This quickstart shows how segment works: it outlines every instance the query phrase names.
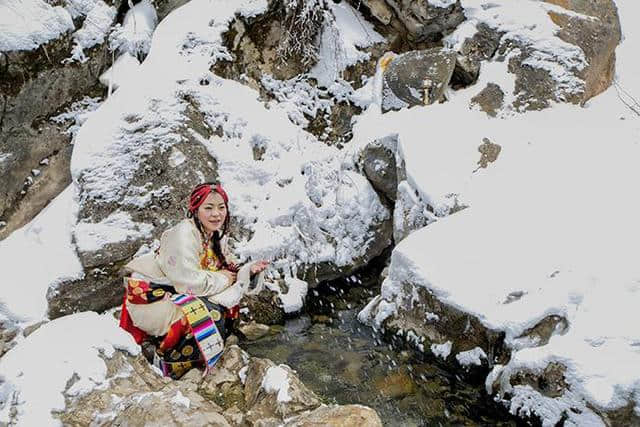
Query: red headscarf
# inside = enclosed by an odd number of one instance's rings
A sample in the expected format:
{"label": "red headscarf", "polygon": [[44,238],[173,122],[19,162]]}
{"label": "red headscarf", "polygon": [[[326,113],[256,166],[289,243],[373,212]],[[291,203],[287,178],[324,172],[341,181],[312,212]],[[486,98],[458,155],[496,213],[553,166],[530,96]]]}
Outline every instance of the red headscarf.
{"label": "red headscarf", "polygon": [[198,207],[202,205],[207,197],[211,192],[215,192],[219,194],[222,198],[225,204],[228,208],[228,196],[227,194],[220,184],[204,183],[196,186],[190,195],[188,209],[192,216],[194,215],[198,208]]}

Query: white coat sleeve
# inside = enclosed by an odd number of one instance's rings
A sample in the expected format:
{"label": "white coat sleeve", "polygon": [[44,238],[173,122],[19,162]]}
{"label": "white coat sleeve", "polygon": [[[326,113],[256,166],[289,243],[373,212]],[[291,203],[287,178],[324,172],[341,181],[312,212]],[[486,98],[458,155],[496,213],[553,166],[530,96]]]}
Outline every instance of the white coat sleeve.
{"label": "white coat sleeve", "polygon": [[157,258],[159,267],[179,293],[188,293],[199,296],[209,296],[218,294],[232,285],[227,277],[219,272],[212,272],[201,268],[199,259],[200,243],[194,236],[188,224],[183,223],[167,231],[162,235],[159,253]]}

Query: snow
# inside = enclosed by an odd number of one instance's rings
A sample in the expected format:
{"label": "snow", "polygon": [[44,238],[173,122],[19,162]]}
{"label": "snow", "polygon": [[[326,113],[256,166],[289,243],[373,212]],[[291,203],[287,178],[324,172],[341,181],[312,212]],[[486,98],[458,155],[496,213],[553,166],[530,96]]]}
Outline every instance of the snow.
{"label": "snow", "polygon": [[[71,135],[72,135],[72,144],[75,140],[75,136],[82,125],[93,112],[95,112],[102,103],[101,98],[97,97],[87,97],[73,103],[65,112],[50,118],[52,122],[60,124],[64,123],[68,121],[73,121],[73,124],[64,132]],[[44,159],[40,164],[48,164],[48,159]]]}
{"label": "snow", "polygon": [[308,288],[307,282],[291,277],[286,277],[285,282],[288,288],[288,292],[285,294],[280,293],[279,297],[282,302],[285,313],[293,313],[301,310],[303,306]]}
{"label": "snow", "polygon": [[347,67],[369,58],[369,54],[360,50],[386,40],[376,32],[371,24],[363,18],[361,14],[345,2],[328,2],[332,14],[328,14],[323,25],[319,51],[319,60],[308,74],[317,80],[319,86],[329,88],[336,80],[340,80],[343,72]]}
{"label": "snow", "polygon": [[457,361],[463,366],[467,367],[473,365],[480,366],[482,363],[482,359],[487,360],[487,355],[481,347],[476,347],[470,350],[464,351],[459,353],[455,356]]}
{"label": "snow", "polygon": [[137,223],[133,221],[129,213],[120,211],[116,211],[98,223],[81,221],[76,225],[74,233],[76,245],[79,250],[83,252],[97,251],[107,245],[125,241],[151,237],[151,232],[153,228],[152,224]]}
{"label": "snow", "polygon": [[68,61],[71,62],[75,61],[83,63],[90,59],[85,55],[84,51],[102,43],[106,38],[116,15],[116,9],[108,5],[102,0],[96,0],[93,6],[87,13],[81,28],[74,32],[73,39],[75,43],[72,49],[72,54]]}
{"label": "snow", "polygon": [[121,86],[123,81],[129,78],[139,70],[140,62],[128,52],[125,52],[117,58],[112,66],[100,76],[99,81],[105,86],[114,90]]}
{"label": "snow", "polygon": [[448,341],[442,344],[432,344],[430,348],[433,354],[438,357],[445,359],[450,355],[452,347],[452,341]]}
{"label": "snow", "polygon": [[447,8],[453,5],[458,1],[456,0],[428,0],[428,4],[440,8]]}
{"label": "snow", "polygon": [[[504,332],[513,358],[488,374],[487,384],[498,381],[511,396],[508,409],[517,414],[535,413],[553,426],[566,413],[568,424],[598,423],[594,410],[618,409],[631,402],[640,414],[640,265],[637,261],[640,168],[640,127],[638,116],[620,101],[633,102],[640,92],[639,33],[633,19],[640,15],[640,2],[617,0],[625,38],[619,48],[616,85],[582,107],[559,104],[548,110],[492,119],[467,105],[478,89],[493,81],[505,89],[506,103],[516,95],[514,80],[505,62],[483,62],[479,83],[451,94],[449,102],[380,114],[380,73],[349,98],[362,106],[372,105],[356,120],[350,149],[343,151],[322,144],[290,121],[292,112],[323,112],[322,95],[295,81],[271,83],[279,101],[264,107],[256,91],[208,72],[216,60],[229,57],[220,37],[238,11],[249,17],[266,11],[267,1],[192,1],[174,12],[158,25],[145,61],[134,71],[126,71],[117,92],[88,115],[80,106],[57,118],[76,120],[71,185],[30,223],[0,242],[0,258],[13,261],[3,266],[4,286],[0,286],[0,313],[15,321],[32,322],[46,318],[46,290],[62,280],[83,277],[75,248],[98,250],[108,243],[150,235],[150,224],[135,224],[125,212],[116,212],[96,225],[77,220],[78,203],[92,198],[142,208],[173,189],[130,185],[141,160],[155,150],[170,150],[174,168],[186,160],[174,145],[181,141],[187,96],[201,108],[210,129],[220,128],[223,136],[195,137],[217,161],[220,179],[231,195],[231,213],[254,233],[236,246],[244,260],[267,258],[286,278],[290,291],[282,296],[285,309],[298,310],[306,293],[306,282],[291,278],[302,268],[324,261],[347,267],[369,250],[369,228],[391,216],[365,178],[355,171],[354,156],[363,145],[388,134],[398,133],[398,155],[406,160],[406,178],[398,187],[415,209],[408,218],[428,217],[427,226],[409,235],[394,249],[389,273],[380,292],[358,316],[380,328],[385,320],[414,302],[414,292],[406,284],[428,289],[442,302],[477,317],[485,327]],[[94,313],[82,313],[49,322],[1,358],[3,421],[9,421],[9,401],[17,402],[19,422],[28,425],[51,425],[50,409],[64,406],[63,390],[76,369],[80,379],[69,391],[78,394],[105,382],[105,369],[97,348],[111,355],[115,348],[137,349],[112,320]],[[548,70],[560,84],[560,95],[580,90],[582,83],[573,73],[585,65],[583,52],[555,37],[557,29],[546,13],[555,7],[537,1],[461,0],[467,19],[444,43],[456,49],[480,22],[505,31],[502,42],[514,40],[534,49],[524,64]],[[70,16],[91,15],[100,25],[90,28],[90,21],[73,36],[81,50],[103,38],[111,10],[101,1],[73,1],[65,9],[34,0],[5,0],[0,6],[0,51],[31,49],[74,29]],[[350,93],[340,78],[346,66],[368,58],[364,50],[379,37],[346,2],[330,3],[334,18],[325,21],[319,62],[311,73],[330,93]],[[568,390],[559,398],[544,397],[528,386],[510,386],[509,377],[522,370],[539,373],[552,361],[565,365]],[[570,324],[565,334],[552,336],[547,345],[527,347],[518,336],[549,315],[562,316]],[[143,2],[122,30],[137,22],[130,39],[136,53],[146,51],[154,18]],[[280,365],[269,369],[261,386],[284,402],[290,400],[287,371]],[[483,137],[502,147],[499,158],[485,169],[477,169]],[[455,355],[461,365],[478,365],[486,355],[480,347]],[[430,346],[433,353],[446,359],[451,353],[452,342]],[[405,330],[407,341],[424,350],[424,338]],[[47,363],[26,365],[24,361],[46,353]],[[470,207],[449,216],[451,209],[460,203]],[[76,185],[82,181],[83,201],[78,201]],[[438,321],[436,314],[425,312],[425,321]],[[15,12],[29,10],[28,23]],[[254,147],[262,151],[261,160],[254,160]],[[451,2],[431,0],[430,4],[446,6]]]}
{"label": "snow", "polygon": [[153,33],[158,22],[156,10],[150,0],[143,0],[132,7],[125,15],[122,25],[115,28],[110,37],[110,48],[124,54],[127,53],[133,56],[143,56],[147,54],[150,48]]}
{"label": "snow", "polygon": [[[51,410],[62,411],[65,407],[65,396],[79,396],[107,384],[107,368],[103,357],[111,358],[116,349],[126,351],[133,355],[139,354],[140,349],[128,333],[119,328],[112,314],[99,315],[93,312],[83,312],[60,318],[43,325],[3,356],[0,360],[0,375],[3,379],[0,389],[0,420],[4,423],[15,422],[20,426],[47,425],[60,425],[59,421],[53,419]],[[13,407],[17,412],[14,418],[11,414]]]}
{"label": "snow", "polygon": [[[209,129],[221,129],[222,136],[214,135],[208,140],[191,130],[191,135],[205,147],[216,161],[220,179],[231,196],[231,213],[255,233],[250,240],[238,242],[237,248],[242,260],[267,258],[274,261],[272,265],[281,270],[288,269],[294,275],[300,267],[319,262],[331,262],[340,268],[367,254],[371,225],[390,219],[390,214],[366,179],[353,171],[356,165],[336,148],[324,145],[289,121],[286,106],[274,105],[265,107],[256,91],[233,81],[218,78],[209,72],[212,61],[228,57],[221,38],[238,7],[244,7],[235,2],[210,3],[192,2],[175,11],[158,25],[150,52],[135,75],[129,77],[85,124],[77,136],[71,164],[72,176],[76,182],[82,182],[82,200],[99,198],[102,202],[118,202],[124,200],[139,200],[140,191],[129,184],[144,158],[156,150],[171,150],[183,138],[187,94],[203,113]],[[245,7],[251,5],[256,13],[266,8],[266,3],[246,1]],[[261,162],[254,159],[254,147],[263,150]],[[213,24],[208,16],[217,16]],[[210,84],[201,85],[204,78]]]}
{"label": "snow", "polygon": [[183,406],[189,410],[191,402],[188,397],[184,396],[180,391],[177,391],[175,396],[171,399],[171,403]]}
{"label": "snow", "polygon": [[74,28],[72,19],[68,12],[60,6],[53,7],[44,1],[40,0],[4,0],[0,5],[0,52],[24,50],[34,50],[41,45],[57,38]]}
{"label": "snow", "polygon": [[286,367],[286,365],[281,365],[268,368],[262,380],[261,387],[263,389],[268,393],[277,393],[277,402],[287,402],[291,401],[291,397],[288,392],[289,390],[289,383],[288,372],[282,367]]}
{"label": "snow", "polygon": [[46,317],[47,307],[46,293],[49,287],[64,280],[83,278],[83,270],[71,240],[72,228],[76,221],[77,211],[77,202],[73,186],[69,186],[29,224],[14,232],[4,240],[0,241],[0,259],[11,261],[3,263],[0,291],[0,312],[12,319],[23,322],[37,321]]}

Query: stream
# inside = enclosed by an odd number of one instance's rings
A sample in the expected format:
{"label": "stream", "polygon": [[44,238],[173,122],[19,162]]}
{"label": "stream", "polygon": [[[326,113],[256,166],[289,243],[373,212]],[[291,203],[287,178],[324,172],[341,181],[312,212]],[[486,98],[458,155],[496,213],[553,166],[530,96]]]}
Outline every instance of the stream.
{"label": "stream", "polygon": [[320,300],[320,306],[331,307],[320,314],[304,314],[297,318],[286,321],[284,326],[273,326],[269,335],[254,341],[245,342],[241,345],[253,356],[268,358],[277,363],[284,363],[296,370],[300,379],[326,403],[348,404],[355,403],[366,405],[376,409],[385,426],[491,425],[504,426],[514,426],[522,423],[507,413],[504,408],[496,404],[483,392],[482,387],[469,385],[450,373],[425,360],[424,356],[410,350],[395,349],[370,328],[357,320],[357,314],[365,302],[352,304],[341,298],[344,304],[339,304],[333,300]]}

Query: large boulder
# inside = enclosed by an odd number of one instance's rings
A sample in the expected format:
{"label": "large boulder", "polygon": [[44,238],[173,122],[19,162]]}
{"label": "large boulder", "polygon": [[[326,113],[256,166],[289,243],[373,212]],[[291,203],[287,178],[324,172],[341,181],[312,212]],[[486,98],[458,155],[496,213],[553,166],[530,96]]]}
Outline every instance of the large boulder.
{"label": "large boulder", "polygon": [[397,176],[396,158],[397,148],[397,135],[391,135],[378,139],[367,145],[361,150],[360,155],[359,163],[363,171],[375,189],[386,197],[389,201],[395,201],[398,183]]}
{"label": "large boulder", "polygon": [[[621,38],[620,24],[615,3],[611,0],[600,0],[589,2],[578,0],[547,0],[543,2],[522,4],[528,11],[520,12],[498,5],[489,5],[485,8],[471,10],[469,14],[472,18],[465,22],[447,41],[447,45],[458,52],[458,62],[454,79],[458,85],[466,86],[476,81],[480,68],[480,63],[484,61],[503,62],[507,67],[507,72],[514,75],[516,86],[499,88],[505,94],[504,107],[497,91],[492,87],[485,88],[472,102],[479,105],[490,115],[496,115],[496,109],[522,111],[545,109],[554,103],[568,102],[581,105],[609,87],[613,81],[615,66],[615,50]],[[518,16],[529,16],[527,21]],[[530,26],[534,19],[538,24]]]}
{"label": "large boulder", "polygon": [[382,94],[382,111],[398,110],[405,107],[431,104],[442,100],[452,76],[456,64],[455,53],[446,51],[440,48],[433,48],[428,50],[407,52],[392,58],[384,67]]}
{"label": "large boulder", "polygon": [[[74,48],[74,38],[71,33],[67,33],[29,50],[0,50],[3,65],[0,69],[0,101],[2,113],[0,120],[0,174],[3,178],[3,185],[0,191],[0,221],[7,222],[7,227],[0,231],[0,239],[26,223],[70,183],[69,164],[71,155],[70,136],[65,133],[66,127],[49,121],[55,113],[95,90],[98,85],[98,77],[107,67],[111,57],[105,42],[101,43],[85,51],[86,61],[67,64]],[[50,163],[43,168],[42,160]],[[25,197],[30,199],[24,203]]]}

